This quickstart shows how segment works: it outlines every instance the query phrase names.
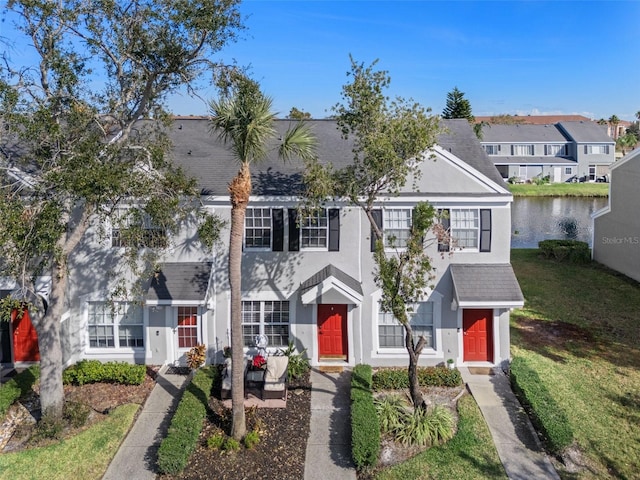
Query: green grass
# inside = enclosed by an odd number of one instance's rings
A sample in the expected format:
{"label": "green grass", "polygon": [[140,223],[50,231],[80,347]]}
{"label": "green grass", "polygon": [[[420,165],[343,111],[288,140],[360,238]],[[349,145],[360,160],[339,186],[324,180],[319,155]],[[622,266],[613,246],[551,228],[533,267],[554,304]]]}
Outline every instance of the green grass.
{"label": "green grass", "polygon": [[475,400],[469,395],[465,395],[458,401],[458,411],[459,415],[458,430],[453,439],[442,445],[431,448],[407,461],[384,470],[376,476],[376,480],[436,479],[440,480],[507,479],[506,475],[496,451],[489,431]]}
{"label": "green grass", "polygon": [[118,407],[104,420],[92,426],[80,434],[50,446],[35,448],[15,453],[8,453],[0,455],[0,479],[15,480],[57,480],[80,479],[84,480],[99,479],[103,476],[109,464],[127,433],[133,421],[135,414],[140,406],[136,404],[129,404]]}
{"label": "green grass", "polygon": [[577,475],[560,471],[566,479],[617,478],[628,479],[637,478],[640,471],[640,361],[639,337],[640,285],[597,264],[577,265],[540,259],[537,250],[512,250],[512,263],[526,299],[525,308],[512,312],[512,357],[523,357],[537,373],[543,386],[552,394],[556,403],[566,414],[581,452],[586,456],[591,469],[586,469]]}
{"label": "green grass", "polygon": [[514,196],[564,196],[587,197],[607,197],[609,192],[609,184],[605,183],[550,183],[541,185],[529,184],[509,184],[508,188]]}

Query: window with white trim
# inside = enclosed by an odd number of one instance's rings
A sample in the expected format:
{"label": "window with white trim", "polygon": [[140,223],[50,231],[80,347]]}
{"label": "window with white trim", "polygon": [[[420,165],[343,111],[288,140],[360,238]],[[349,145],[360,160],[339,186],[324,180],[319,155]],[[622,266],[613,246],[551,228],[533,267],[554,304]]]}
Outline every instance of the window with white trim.
{"label": "window with white trim", "polygon": [[114,212],[111,222],[111,247],[121,247],[128,246],[129,244],[152,248],[163,248],[167,246],[167,234],[166,229],[155,224],[147,213],[141,210],[133,208],[119,208]]}
{"label": "window with white trim", "polygon": [[549,144],[545,145],[545,155],[550,156],[566,156],[567,154],[567,148],[566,144]]}
{"label": "window with white trim", "polygon": [[326,249],[328,240],[328,230],[329,226],[327,213],[327,209],[320,209],[313,214],[303,218],[300,226],[301,236],[301,248],[306,249]]}
{"label": "window with white trim", "polygon": [[488,145],[483,145],[483,147],[487,155],[499,155],[500,147],[500,145],[496,144],[486,144]]}
{"label": "window with white trim", "polygon": [[534,144],[513,144],[512,147],[512,155],[517,156],[534,156]]}
{"label": "window with white trim", "polygon": [[588,154],[609,154],[609,145],[599,145],[595,144],[593,145],[585,145],[585,153]]}
{"label": "window with white trim", "polygon": [[449,214],[450,216],[450,233],[453,245],[457,248],[464,249],[478,249],[478,244],[480,224],[479,219],[479,213],[478,209],[451,209]]}
{"label": "window with white trim", "polygon": [[408,208],[403,209],[384,209],[384,221],[383,230],[386,247],[395,248],[406,248],[408,239],[410,235],[412,218],[412,210]]}
{"label": "window with white trim", "polygon": [[192,306],[183,306],[178,307],[177,320],[178,348],[190,348],[195,347],[198,343],[198,307]]}
{"label": "window with white trim", "polygon": [[[433,302],[421,302],[414,305],[414,312],[409,314],[413,335],[415,343],[419,340],[420,336],[424,336],[426,341],[425,348],[435,348],[434,315],[434,309]],[[378,316],[378,340],[380,349],[397,349],[405,347],[405,332],[404,328],[391,313],[379,311]]]}
{"label": "window with white trim", "polygon": [[245,248],[267,249],[271,249],[272,221],[271,208],[247,208],[245,218]]}
{"label": "window with white trim", "polygon": [[288,345],[289,339],[289,301],[242,301],[242,308],[243,341],[245,346],[253,346],[255,342],[255,337],[262,334],[267,336],[269,346],[282,347]]}
{"label": "window with white trim", "polygon": [[126,303],[90,302],[88,306],[88,325],[89,347],[94,348],[132,348],[144,346],[143,325],[142,306]]}

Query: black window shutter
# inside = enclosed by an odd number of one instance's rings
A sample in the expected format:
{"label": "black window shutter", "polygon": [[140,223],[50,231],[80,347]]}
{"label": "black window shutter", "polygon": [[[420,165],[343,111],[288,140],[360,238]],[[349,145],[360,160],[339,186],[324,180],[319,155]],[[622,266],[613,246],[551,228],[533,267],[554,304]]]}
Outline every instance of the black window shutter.
{"label": "black window shutter", "polygon": [[340,247],[340,210],[336,208],[328,210],[329,230],[329,244],[328,251],[339,251]]}
{"label": "black window shutter", "polygon": [[[377,227],[382,231],[382,209],[375,209],[371,211],[372,217]],[[371,252],[375,251],[376,240],[377,240],[375,232],[372,225],[370,234],[371,238]]]}
{"label": "black window shutter", "polygon": [[[450,227],[450,209],[442,209],[437,212],[443,217],[440,220],[444,230],[449,233]],[[446,252],[450,251],[450,244],[451,238],[448,238],[447,241],[438,243],[438,252]]]}
{"label": "black window shutter", "polygon": [[272,209],[272,251],[280,252],[283,251],[284,237],[284,226],[283,209]]}
{"label": "black window shutter", "polygon": [[480,252],[491,252],[491,209],[480,209]]}
{"label": "black window shutter", "polygon": [[297,209],[288,209],[289,238],[289,251],[300,251],[300,230],[297,224]]}

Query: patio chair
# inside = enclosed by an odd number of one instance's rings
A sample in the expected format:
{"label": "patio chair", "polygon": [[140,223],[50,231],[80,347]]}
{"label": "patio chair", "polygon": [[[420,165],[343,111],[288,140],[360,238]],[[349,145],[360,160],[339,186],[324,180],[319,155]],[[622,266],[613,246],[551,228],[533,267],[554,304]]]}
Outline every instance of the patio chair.
{"label": "patio chair", "polygon": [[286,356],[276,356],[272,355],[267,358],[262,395],[262,399],[286,399],[287,387],[287,371],[289,358]]}
{"label": "patio chair", "polygon": [[[221,395],[221,399],[227,399],[231,398],[232,378],[231,379],[232,359],[230,358],[225,358],[224,367],[222,372]],[[246,376],[246,372],[248,367],[248,362],[246,359],[244,362],[244,370],[243,377]]]}

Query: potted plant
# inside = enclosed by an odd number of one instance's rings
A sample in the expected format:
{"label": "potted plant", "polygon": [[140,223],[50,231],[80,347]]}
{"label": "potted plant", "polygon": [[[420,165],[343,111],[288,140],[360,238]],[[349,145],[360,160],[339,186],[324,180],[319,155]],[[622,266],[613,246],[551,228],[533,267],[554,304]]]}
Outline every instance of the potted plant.
{"label": "potted plant", "polygon": [[266,359],[261,355],[259,354],[254,356],[251,365],[252,369],[257,370],[262,369],[264,368],[266,364]]}
{"label": "potted plant", "polygon": [[452,370],[455,368],[455,364],[454,359],[449,358],[446,362],[447,363],[447,367]]}

